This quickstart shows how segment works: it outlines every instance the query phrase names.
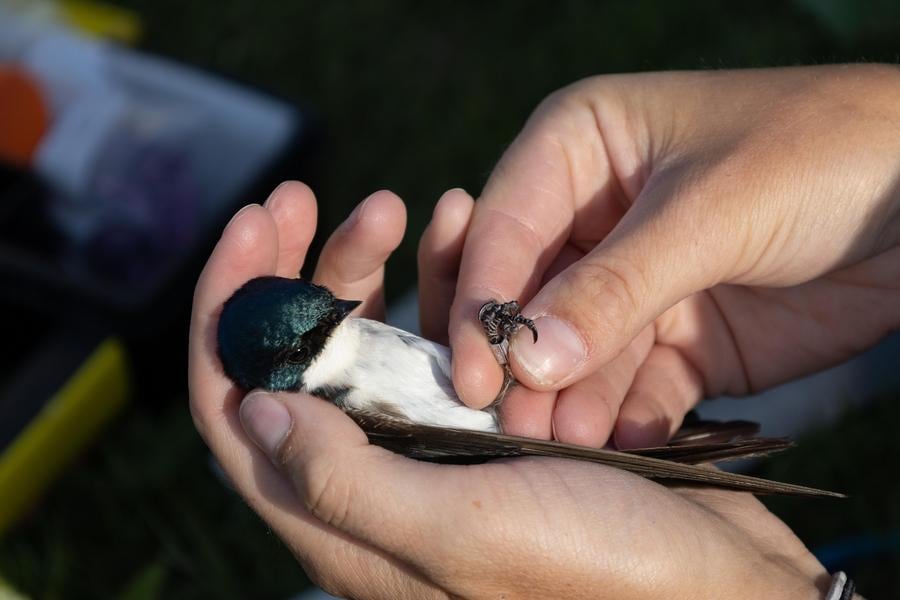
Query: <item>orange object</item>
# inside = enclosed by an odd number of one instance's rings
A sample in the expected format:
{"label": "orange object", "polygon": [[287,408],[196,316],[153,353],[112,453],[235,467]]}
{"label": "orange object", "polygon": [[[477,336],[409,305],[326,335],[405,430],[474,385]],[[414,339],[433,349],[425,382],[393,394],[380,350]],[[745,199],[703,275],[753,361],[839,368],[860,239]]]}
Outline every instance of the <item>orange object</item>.
{"label": "orange object", "polygon": [[36,82],[23,71],[10,65],[0,65],[0,159],[18,166],[28,166],[49,124],[49,115]]}

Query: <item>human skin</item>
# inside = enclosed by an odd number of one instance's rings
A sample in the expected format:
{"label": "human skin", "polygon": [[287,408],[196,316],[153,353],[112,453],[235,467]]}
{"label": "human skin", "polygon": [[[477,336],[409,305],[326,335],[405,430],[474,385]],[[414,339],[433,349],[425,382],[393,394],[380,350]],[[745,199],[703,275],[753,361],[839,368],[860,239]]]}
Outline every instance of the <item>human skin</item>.
{"label": "human skin", "polygon": [[[900,304],[897,198],[899,80],[893,67],[858,66],[723,73],[678,73],[594,78],[558,92],[543,104],[502,159],[477,204],[460,189],[444,195],[420,247],[424,333],[452,342],[457,390],[474,407],[490,401],[500,384],[500,373],[473,318],[485,298],[528,300],[525,316],[551,315],[576,327],[587,352],[575,362],[554,350],[540,378],[527,369],[528,351],[549,348],[513,340],[513,368],[523,382],[503,404],[506,431],[598,445],[613,432],[622,447],[664,439],[701,395],[750,392],[843,360],[898,327]],[[620,471],[554,459],[519,459],[465,467],[423,464],[368,445],[362,432],[333,406],[305,395],[253,393],[248,399],[226,379],[215,355],[215,326],[220,305],[241,284],[255,275],[297,273],[313,232],[316,208],[310,190],[296,182],[277,189],[265,207],[249,207],[230,223],[197,285],[191,336],[191,405],[196,425],[239,491],[288,545],[313,579],[336,594],[362,598],[519,597],[625,598],[822,597],[828,575],[790,531],[747,494],[661,486]],[[399,199],[383,191],[372,196],[326,245],[315,278],[343,297],[364,298],[363,315],[381,316],[383,263],[402,237],[405,216]],[[537,320],[542,342],[561,339],[551,320]]]}
{"label": "human skin", "polygon": [[[747,394],[843,362],[900,326],[900,70],[894,66],[854,65],[740,71],[663,73],[594,77],[558,91],[539,107],[497,165],[471,215],[455,288],[421,290],[425,331],[452,346],[454,384],[464,402],[473,407],[487,406],[501,388],[502,374],[473,316],[485,299],[518,300],[541,334],[535,345],[527,331],[514,337],[510,352],[513,371],[521,383],[502,404],[502,423],[507,432],[598,447],[611,440],[620,448],[658,445],[679,427],[684,415],[704,396]],[[456,290],[451,308],[446,293]]]}
{"label": "human skin", "polygon": [[[620,470],[573,461],[535,458],[506,460],[471,466],[435,465],[415,461],[368,444],[365,434],[334,405],[304,394],[271,394],[256,390],[247,396],[227,379],[216,354],[216,327],[223,302],[248,279],[263,275],[294,276],[300,269],[315,228],[317,205],[309,188],[293,181],[279,187],[263,206],[247,206],[229,223],[198,281],[193,305],[189,360],[190,409],[196,426],[238,492],[281,538],[313,580],[335,595],[356,598],[603,598],[820,598],[828,585],[829,575],[790,530],[749,494],[687,487],[670,489]],[[400,241],[406,221],[402,201],[387,191],[371,195],[326,243],[313,279],[343,297],[365,299],[357,314],[377,319],[383,316],[383,262]],[[422,277],[436,287],[451,286],[472,207],[470,197],[458,189],[443,195],[423,241],[421,255],[429,264]]]}

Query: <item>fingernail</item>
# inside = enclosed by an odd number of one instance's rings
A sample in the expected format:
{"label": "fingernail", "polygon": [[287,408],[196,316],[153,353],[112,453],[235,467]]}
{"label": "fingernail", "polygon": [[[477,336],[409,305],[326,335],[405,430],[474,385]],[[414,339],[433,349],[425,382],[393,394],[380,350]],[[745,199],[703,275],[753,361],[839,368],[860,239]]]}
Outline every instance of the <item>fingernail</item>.
{"label": "fingernail", "polygon": [[248,436],[271,458],[275,458],[279,447],[287,436],[292,426],[292,418],[286,407],[272,396],[264,392],[254,392],[247,396],[242,402],[239,413],[243,427]]}
{"label": "fingernail", "polygon": [[672,427],[672,419],[660,410],[661,406],[657,403],[650,403],[648,399],[632,393],[625,399],[624,410],[619,415],[614,434],[615,445],[619,449],[629,449],[661,446],[667,443]]}
{"label": "fingernail", "polygon": [[289,182],[286,181],[279,184],[270,194],[266,200],[263,204],[264,207],[271,209],[273,209],[275,205],[279,190],[283,187]]}
{"label": "fingernail", "polygon": [[464,188],[460,187],[455,187],[448,190],[441,195],[441,199],[442,198],[451,194],[458,194],[463,193],[461,194],[469,195],[468,194]]}
{"label": "fingernail", "polygon": [[526,328],[521,328],[514,338],[511,347],[511,351],[520,366],[533,378],[534,382],[544,385],[553,385],[571,374],[586,359],[586,348],[581,338],[569,324],[554,317],[546,316],[535,320],[535,327],[539,334],[538,342],[533,342],[532,332]]}
{"label": "fingernail", "polygon": [[345,220],[345,225],[349,227],[355,224],[361,220],[363,216],[365,209],[366,204],[368,203],[372,196],[372,194],[366,198],[354,209],[349,217]]}
{"label": "fingernail", "polygon": [[646,425],[639,425],[631,423],[624,423],[617,425],[613,437],[616,449],[625,450],[662,446],[666,444],[668,440],[668,428],[665,424],[653,423]]}
{"label": "fingernail", "polygon": [[241,216],[251,208],[259,205],[255,203],[252,203],[245,206],[238,211],[230,220],[226,226],[225,229],[229,228],[232,224],[236,222]]}

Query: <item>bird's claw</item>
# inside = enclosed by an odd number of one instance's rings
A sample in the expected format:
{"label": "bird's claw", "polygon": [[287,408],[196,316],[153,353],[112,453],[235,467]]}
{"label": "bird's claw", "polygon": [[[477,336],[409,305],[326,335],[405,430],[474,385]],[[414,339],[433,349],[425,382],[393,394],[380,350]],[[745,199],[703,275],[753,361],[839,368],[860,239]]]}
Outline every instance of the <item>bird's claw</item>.
{"label": "bird's claw", "polygon": [[538,339],[538,333],[534,323],[531,319],[526,318],[520,314],[520,307],[517,301],[513,300],[505,303],[500,303],[495,300],[491,299],[480,307],[478,317],[484,331],[491,345],[499,345],[508,340],[522,325],[532,332],[534,344]]}

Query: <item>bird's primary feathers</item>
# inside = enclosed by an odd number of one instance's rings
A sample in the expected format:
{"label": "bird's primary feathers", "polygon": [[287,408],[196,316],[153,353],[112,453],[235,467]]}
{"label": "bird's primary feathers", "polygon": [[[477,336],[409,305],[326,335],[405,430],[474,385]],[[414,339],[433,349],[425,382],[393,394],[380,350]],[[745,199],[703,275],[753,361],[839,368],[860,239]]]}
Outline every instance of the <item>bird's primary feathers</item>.
{"label": "bird's primary feathers", "polygon": [[601,463],[665,481],[687,482],[761,493],[836,496],[840,494],[713,470],[699,463],[764,455],[791,446],[786,440],[754,437],[757,428],[745,422],[694,424],[693,429],[677,435],[669,446],[624,452],[502,435],[494,410],[477,411],[462,405],[452,386],[449,349],[383,323],[347,316],[360,302],[339,300],[326,288],[298,279],[260,277],[247,282],[224,305],[218,328],[218,351],[226,374],[244,389],[262,388],[273,391],[303,391],[333,402],[347,412],[366,432],[371,442],[414,458],[440,462],[475,462],[511,456],[551,456]]}

